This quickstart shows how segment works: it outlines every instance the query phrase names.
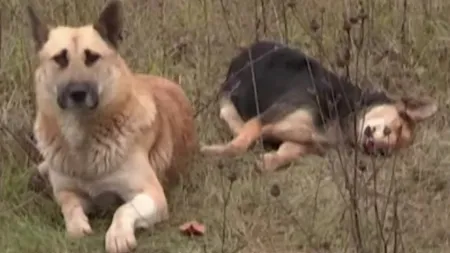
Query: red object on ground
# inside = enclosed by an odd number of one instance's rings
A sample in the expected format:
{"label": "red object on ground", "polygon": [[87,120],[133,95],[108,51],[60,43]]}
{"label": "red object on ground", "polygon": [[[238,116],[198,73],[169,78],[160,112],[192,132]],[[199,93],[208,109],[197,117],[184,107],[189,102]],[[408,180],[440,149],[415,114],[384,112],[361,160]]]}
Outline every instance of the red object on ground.
{"label": "red object on ground", "polygon": [[183,233],[187,235],[195,235],[199,236],[204,234],[206,229],[206,227],[202,224],[201,224],[196,221],[190,221],[183,224],[179,227],[179,230]]}

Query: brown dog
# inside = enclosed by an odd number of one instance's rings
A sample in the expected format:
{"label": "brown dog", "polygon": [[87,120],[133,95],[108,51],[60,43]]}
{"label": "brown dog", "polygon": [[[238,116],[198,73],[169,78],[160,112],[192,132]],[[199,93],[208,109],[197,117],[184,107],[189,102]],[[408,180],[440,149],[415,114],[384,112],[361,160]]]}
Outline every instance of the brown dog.
{"label": "brown dog", "polygon": [[190,156],[197,147],[197,138],[194,125],[193,110],[181,87],[175,83],[160,77],[133,73],[117,51],[122,25],[122,6],[120,1],[111,1],[94,24],[80,27],[49,27],[40,20],[31,7],[28,8],[33,36],[40,64],[35,71],[35,82],[37,109],[34,131],[38,148],[44,159],[39,168],[40,173],[48,175],[56,201],[60,205],[68,234],[73,237],[79,237],[92,232],[87,215],[92,203],[92,198],[106,192],[114,192],[125,201],[116,211],[105,238],[106,252],[128,252],[137,246],[134,230],[138,227],[147,227],[168,218],[168,208],[164,190],[165,182],[182,172]]}

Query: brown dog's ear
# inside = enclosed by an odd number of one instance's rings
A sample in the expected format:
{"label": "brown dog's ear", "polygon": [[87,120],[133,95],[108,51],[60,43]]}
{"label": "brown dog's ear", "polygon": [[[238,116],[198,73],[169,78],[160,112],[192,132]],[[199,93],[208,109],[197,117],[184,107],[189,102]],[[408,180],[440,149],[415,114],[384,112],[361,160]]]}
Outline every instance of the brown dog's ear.
{"label": "brown dog's ear", "polygon": [[404,97],[401,99],[403,112],[412,120],[416,122],[424,120],[432,116],[437,112],[438,108],[437,104],[433,101],[424,99],[419,99],[408,97]]}
{"label": "brown dog's ear", "polygon": [[41,20],[30,5],[28,5],[27,8],[31,29],[32,34],[35,44],[37,52],[38,51],[39,51],[48,39],[49,33],[49,27],[41,21]]}
{"label": "brown dog's ear", "polygon": [[101,37],[115,48],[117,48],[119,43],[121,39],[122,28],[123,24],[123,19],[122,2],[119,0],[111,0],[108,4],[103,10],[100,15],[97,21],[94,25],[94,29],[99,33]]}

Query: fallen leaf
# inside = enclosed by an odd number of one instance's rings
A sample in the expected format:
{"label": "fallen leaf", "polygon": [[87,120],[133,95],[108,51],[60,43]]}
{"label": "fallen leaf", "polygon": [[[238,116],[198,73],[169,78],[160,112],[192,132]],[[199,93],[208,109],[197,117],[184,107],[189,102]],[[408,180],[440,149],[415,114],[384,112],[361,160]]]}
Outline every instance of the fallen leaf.
{"label": "fallen leaf", "polygon": [[196,221],[190,221],[183,224],[179,227],[179,230],[183,233],[187,235],[195,235],[199,236],[204,234],[206,229],[206,227],[202,224],[201,224]]}

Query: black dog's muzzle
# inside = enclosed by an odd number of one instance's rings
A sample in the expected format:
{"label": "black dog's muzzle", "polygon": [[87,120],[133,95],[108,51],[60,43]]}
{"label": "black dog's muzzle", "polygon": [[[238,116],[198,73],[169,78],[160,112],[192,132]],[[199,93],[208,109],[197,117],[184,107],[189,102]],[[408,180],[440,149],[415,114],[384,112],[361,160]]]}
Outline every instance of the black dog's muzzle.
{"label": "black dog's muzzle", "polygon": [[59,90],[58,88],[57,101],[58,104],[61,109],[78,108],[94,109],[98,106],[99,99],[97,87],[95,84],[88,82],[71,82],[66,85],[62,86]]}

